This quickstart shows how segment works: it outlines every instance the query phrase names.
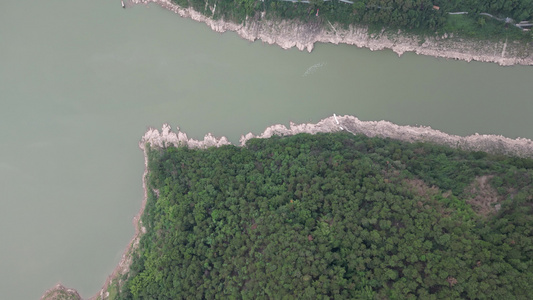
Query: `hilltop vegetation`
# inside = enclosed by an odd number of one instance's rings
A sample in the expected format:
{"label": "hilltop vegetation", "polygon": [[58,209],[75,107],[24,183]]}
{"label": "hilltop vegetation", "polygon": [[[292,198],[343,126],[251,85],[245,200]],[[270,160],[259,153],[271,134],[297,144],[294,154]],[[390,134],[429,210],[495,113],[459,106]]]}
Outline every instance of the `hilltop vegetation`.
{"label": "hilltop vegetation", "polygon": [[533,292],[533,243],[531,235],[533,227],[533,160],[492,156],[482,152],[468,152],[422,143],[411,144],[402,142],[338,133],[249,140],[246,147],[226,146],[204,150],[182,148],[149,149],[148,200],[142,221],[147,230],[134,254],[131,268],[116,296],[120,299],[191,299],[195,298],[296,299],[346,298],[357,299],[416,299],[466,298],[527,299]]}
{"label": "hilltop vegetation", "polygon": [[[321,24],[326,27],[330,23],[337,23],[346,26],[350,24],[360,24],[367,25],[379,32],[381,28],[394,29],[401,29],[423,35],[430,35],[448,33],[458,34],[465,37],[472,37],[486,39],[497,39],[506,38],[531,40],[532,36],[530,32],[523,32],[514,26],[487,16],[479,15],[479,13],[489,13],[500,19],[511,18],[516,22],[533,20],[533,0],[521,0],[505,1],[499,0],[481,1],[473,0],[469,1],[417,0],[326,0],[264,0],[260,1],[252,0],[171,0],[182,7],[191,7],[202,14],[217,19],[221,18],[239,23],[246,22],[249,18],[256,19],[263,13],[266,18],[275,19],[297,19],[301,21]],[[468,12],[463,15],[449,15],[448,12]]]}

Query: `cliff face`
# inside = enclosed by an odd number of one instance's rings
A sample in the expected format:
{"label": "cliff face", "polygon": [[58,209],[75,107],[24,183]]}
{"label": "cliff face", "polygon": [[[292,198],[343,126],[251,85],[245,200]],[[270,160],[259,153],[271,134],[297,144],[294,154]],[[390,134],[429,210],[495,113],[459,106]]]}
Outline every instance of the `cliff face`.
{"label": "cliff face", "polygon": [[[512,139],[497,135],[481,135],[477,134],[465,137],[447,134],[429,127],[400,126],[387,121],[362,121],[353,116],[334,116],[323,119],[315,124],[310,123],[296,124],[291,122],[289,128],[279,124],[268,127],[263,133],[256,135],[251,133],[241,136],[240,145],[245,146],[247,141],[253,138],[268,138],[274,135],[283,136],[307,133],[311,134],[344,131],[354,134],[362,134],[372,137],[388,138],[410,142],[429,142],[470,151],[482,151],[490,153],[524,157],[533,157],[533,141],[523,138]],[[210,134],[206,135],[203,141],[189,139],[186,134],[178,130],[175,134],[166,123],[160,133],[157,129],[149,129],[142,138],[140,144],[149,143],[152,147],[179,146],[187,146],[191,148],[200,148],[217,147],[230,144],[226,137],[216,138]]]}
{"label": "cliff face", "polygon": [[285,49],[296,47],[301,50],[312,51],[316,42],[354,45],[361,48],[367,48],[371,50],[377,50],[390,49],[399,55],[408,52],[424,55],[469,61],[493,62],[502,65],[533,65],[533,45],[526,45],[509,42],[470,41],[446,35],[438,37],[424,38],[403,35],[399,32],[393,35],[384,33],[369,35],[367,27],[361,26],[350,26],[346,29],[336,28],[334,23],[325,28],[319,24],[305,23],[294,21],[274,21],[261,18],[254,20],[247,20],[245,25],[228,22],[221,20],[214,20],[199,13],[190,8],[184,9],[174,4],[169,0],[130,0],[134,3],[155,3],[184,17],[205,23],[213,30],[218,32],[233,31],[245,39],[251,41],[260,40],[269,44],[276,44]]}

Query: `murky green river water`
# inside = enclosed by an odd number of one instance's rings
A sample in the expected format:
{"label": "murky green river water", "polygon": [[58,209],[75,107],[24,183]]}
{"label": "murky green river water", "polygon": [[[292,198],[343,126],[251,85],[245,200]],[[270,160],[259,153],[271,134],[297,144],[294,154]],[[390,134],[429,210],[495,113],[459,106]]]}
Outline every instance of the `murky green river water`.
{"label": "murky green river water", "polygon": [[318,45],[312,54],[242,40],[233,33],[217,34],[202,24],[181,18],[156,6],[137,6],[123,11],[118,0],[61,1],[2,0],[0,4],[0,289],[2,299],[36,299],[48,288],[59,282],[78,289],[84,298],[95,294],[118,261],[133,232],[131,220],[141,205],[143,158],[136,144],[148,126],[159,127],[165,122],[180,127],[192,137],[199,138],[208,132],[228,136],[233,142],[249,131],[257,133],[273,123],[316,121],[333,113],[355,115],[364,120],[386,119],[401,124],[424,124],[453,134],[492,133],[533,138],[533,67],[502,67],[492,64],[456,62],[407,54],[400,58],[390,51],[374,52],[350,46]]}

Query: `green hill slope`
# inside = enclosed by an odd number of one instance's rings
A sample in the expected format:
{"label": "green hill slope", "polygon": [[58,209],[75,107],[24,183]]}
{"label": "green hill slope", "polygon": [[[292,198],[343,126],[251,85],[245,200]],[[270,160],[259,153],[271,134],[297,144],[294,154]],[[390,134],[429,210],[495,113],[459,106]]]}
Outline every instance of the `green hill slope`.
{"label": "green hill slope", "polygon": [[531,32],[522,31],[514,25],[524,20],[529,24],[533,19],[533,0],[519,0],[507,1],[495,0],[483,1],[403,0],[271,0],[256,1],[252,0],[170,0],[183,8],[191,8],[206,16],[235,22],[240,24],[264,17],[279,20],[298,20],[306,23],[321,24],[328,27],[328,22],[347,26],[351,24],[367,25],[377,32],[384,28],[394,31],[398,29],[423,35],[441,35],[445,33],[483,40],[498,40],[507,38],[517,40],[531,41],[532,37]]}
{"label": "green hill slope", "polygon": [[125,277],[117,297],[121,299],[196,299],[230,298],[237,299],[341,299],[472,298],[525,299],[533,293],[532,195],[533,161],[466,152],[428,144],[415,144],[337,133],[250,140],[245,147],[226,146],[201,150],[173,147],[149,150],[148,202],[142,219],[147,231],[142,237],[129,272]]}

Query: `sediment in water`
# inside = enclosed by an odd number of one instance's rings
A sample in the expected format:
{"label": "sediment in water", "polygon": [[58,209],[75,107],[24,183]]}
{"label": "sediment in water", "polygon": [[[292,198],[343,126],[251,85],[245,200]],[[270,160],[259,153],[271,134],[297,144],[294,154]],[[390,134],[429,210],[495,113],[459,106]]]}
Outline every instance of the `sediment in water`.
{"label": "sediment in water", "polygon": [[366,26],[358,25],[350,25],[346,30],[335,24],[328,24],[327,28],[318,23],[304,23],[292,20],[272,20],[259,17],[247,19],[244,25],[222,20],[215,20],[200,13],[190,8],[183,8],[173,3],[169,0],[131,0],[132,3],[140,4],[155,3],[184,17],[205,23],[213,30],[218,32],[233,31],[245,39],[251,41],[260,40],[269,44],[276,44],[285,49],[296,47],[301,50],[312,51],[316,42],[354,45],[360,48],[367,48],[373,51],[378,50],[390,49],[401,56],[404,52],[412,52],[422,55],[468,61],[492,62],[501,65],[533,65],[533,45],[513,42],[501,41],[468,40],[445,34],[441,36],[428,37],[408,36],[399,31],[393,34],[385,32],[370,34]]}

